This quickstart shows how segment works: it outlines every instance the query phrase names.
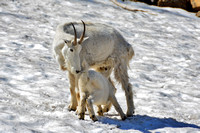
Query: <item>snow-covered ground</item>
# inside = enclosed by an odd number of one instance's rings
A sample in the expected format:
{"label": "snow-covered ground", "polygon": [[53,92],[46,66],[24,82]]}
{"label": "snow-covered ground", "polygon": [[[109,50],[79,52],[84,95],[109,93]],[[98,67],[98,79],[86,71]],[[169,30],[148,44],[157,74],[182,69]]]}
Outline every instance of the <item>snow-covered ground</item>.
{"label": "snow-covered ground", "polygon": [[[43,133],[92,132],[98,133],[113,132],[142,132],[146,133],[151,132],[200,132],[200,27],[200,19],[195,17],[195,13],[190,13],[180,9],[165,8],[161,8],[140,3],[128,3],[130,8],[145,10],[149,12],[132,12],[124,10],[107,0],[27,0],[1,0],[0,3],[0,110],[0,133]],[[119,30],[129,43],[132,44],[136,54],[130,64],[129,74],[131,83],[133,87],[136,110],[135,116],[131,117],[122,122],[113,107],[104,117],[98,117],[99,121],[94,123],[89,118],[87,113],[85,121],[79,120],[75,113],[67,110],[70,100],[69,82],[66,73],[59,70],[55,61],[52,57],[51,46],[56,27],[59,23],[67,21],[80,21],[80,20],[105,23],[114,27]],[[126,102],[124,93],[119,84],[115,84],[118,89],[116,95],[119,102],[126,113]]]}

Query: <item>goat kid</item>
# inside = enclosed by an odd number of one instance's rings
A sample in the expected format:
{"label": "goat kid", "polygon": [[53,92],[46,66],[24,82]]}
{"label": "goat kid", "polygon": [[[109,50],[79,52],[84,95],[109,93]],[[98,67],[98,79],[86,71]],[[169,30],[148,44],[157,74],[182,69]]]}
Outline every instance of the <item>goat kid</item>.
{"label": "goat kid", "polygon": [[[108,60],[100,67],[94,67],[91,69],[95,70],[95,71],[100,73],[108,79],[113,86],[114,86],[114,84],[110,77],[111,73],[112,73],[113,67],[112,68],[114,61],[114,59],[112,58],[108,58]],[[104,111],[105,112],[108,112],[110,109],[112,105],[112,104],[109,100],[108,104],[100,106],[101,105],[96,106],[98,107],[98,111],[97,112],[99,116],[103,116]],[[77,96],[78,102],[80,106],[80,97],[79,92],[76,93],[78,94]],[[116,89],[115,87],[114,94],[116,93]],[[76,114],[78,113],[76,110]]]}
{"label": "goat kid", "polygon": [[[108,60],[102,65],[104,66],[98,67],[97,67],[92,68],[96,71],[100,73],[108,79],[113,86],[114,88],[114,84],[110,77],[111,74],[113,69],[114,59],[112,58],[108,58]],[[112,105],[112,103],[110,102],[106,105],[101,106],[97,106],[98,108],[98,115],[103,116],[104,111],[105,112],[108,112],[110,109]],[[115,87],[114,94],[116,93],[116,89]]]}
{"label": "goat kid", "polygon": [[78,85],[80,97],[80,103],[78,106],[78,111],[79,119],[84,119],[85,113],[86,104],[90,117],[93,121],[97,121],[98,120],[95,115],[93,107],[93,104],[97,105],[98,108],[101,108],[101,105],[108,105],[110,101],[114,106],[116,110],[119,114],[120,115],[122,120],[126,120],[126,116],[123,112],[114,94],[116,89],[115,88],[111,82],[104,76],[100,73],[93,70],[88,70],[88,65],[86,61],[84,60],[82,64],[83,69],[80,73],[80,75],[78,79]]}

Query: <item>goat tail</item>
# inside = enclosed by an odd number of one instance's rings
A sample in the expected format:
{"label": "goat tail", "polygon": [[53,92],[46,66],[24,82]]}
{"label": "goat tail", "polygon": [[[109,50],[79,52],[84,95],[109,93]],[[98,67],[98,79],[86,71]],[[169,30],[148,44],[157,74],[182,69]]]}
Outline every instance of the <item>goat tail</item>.
{"label": "goat tail", "polygon": [[130,68],[129,63],[129,62],[133,57],[135,54],[135,53],[132,46],[129,44],[129,47],[127,49],[128,56],[127,63],[128,68]]}
{"label": "goat tail", "polygon": [[128,61],[130,61],[133,57],[135,54],[135,53],[132,46],[129,44],[129,47],[127,48],[128,56]]}
{"label": "goat tail", "polygon": [[128,50],[128,60],[131,60],[135,54],[135,53],[131,45],[129,45]]}

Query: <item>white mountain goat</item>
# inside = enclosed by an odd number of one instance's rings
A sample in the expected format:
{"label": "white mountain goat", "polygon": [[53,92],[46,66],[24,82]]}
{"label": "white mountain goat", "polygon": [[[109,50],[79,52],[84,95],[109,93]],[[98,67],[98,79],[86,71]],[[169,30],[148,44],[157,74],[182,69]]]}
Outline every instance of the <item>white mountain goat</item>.
{"label": "white mountain goat", "polygon": [[84,60],[82,64],[82,70],[78,79],[78,85],[80,97],[80,103],[78,106],[78,111],[79,119],[84,119],[85,113],[86,104],[87,104],[87,108],[89,112],[90,117],[93,121],[97,121],[98,120],[95,115],[93,107],[93,104],[97,105],[99,109],[100,107],[101,109],[101,105],[106,105],[110,102],[113,104],[116,110],[119,114],[120,115],[122,120],[124,120],[127,118],[126,117],[121,108],[119,104],[116,99],[115,94],[115,88],[111,82],[104,76],[100,73],[93,70],[88,70],[88,67],[86,61]]}
{"label": "white mountain goat", "polygon": [[[104,66],[98,67],[93,68],[95,71],[100,73],[107,78],[107,79],[113,86],[114,88],[114,83],[112,82],[110,78],[110,74],[112,73],[113,68],[111,67],[113,63],[114,60],[111,58],[110,58],[105,62],[106,63],[102,65]],[[99,116],[103,116],[104,111],[105,112],[108,112],[110,109],[112,105],[112,104],[109,100],[106,105],[104,104],[105,105],[100,106],[102,105],[97,105],[98,109],[97,113],[98,113]],[[116,88],[115,88],[112,93],[115,94],[116,92]],[[79,106],[80,104],[80,98],[79,100]],[[78,112],[79,111],[75,112],[78,113]],[[101,107],[103,106],[103,108]],[[83,72],[83,69],[82,70]]]}
{"label": "white mountain goat", "polygon": [[[113,86],[114,88],[114,84],[110,78],[111,72],[112,74],[113,66],[112,68],[114,61],[112,58],[110,58],[102,65],[104,66],[93,68],[94,70],[100,73],[108,79],[108,80]],[[103,116],[104,111],[105,112],[108,112],[110,109],[112,105],[110,101],[105,105],[104,104],[102,109],[102,106],[98,105],[97,108],[98,106],[98,115]],[[113,90],[113,94],[117,93],[116,92],[116,88]]]}
{"label": "white mountain goat", "polygon": [[[62,70],[68,70],[69,74],[70,87],[71,97],[71,103],[68,110],[76,110],[77,104],[77,99],[79,98],[79,94],[75,92],[76,82],[76,77],[78,73],[82,70],[81,65],[84,58],[90,67],[101,67],[110,58],[114,59],[114,64],[111,66],[114,70],[115,79],[121,83],[123,88],[125,92],[127,104],[127,116],[132,116],[134,112],[134,106],[132,88],[131,84],[129,83],[129,79],[127,69],[130,59],[134,56],[134,51],[131,45],[122,37],[118,31],[111,27],[104,24],[96,23],[86,23],[86,25],[83,21],[83,27],[81,23],[76,22],[72,23],[66,23],[62,24],[57,27],[56,33],[53,44],[53,52],[56,59]],[[77,39],[78,36],[81,39]],[[76,32],[77,29],[77,34]]]}

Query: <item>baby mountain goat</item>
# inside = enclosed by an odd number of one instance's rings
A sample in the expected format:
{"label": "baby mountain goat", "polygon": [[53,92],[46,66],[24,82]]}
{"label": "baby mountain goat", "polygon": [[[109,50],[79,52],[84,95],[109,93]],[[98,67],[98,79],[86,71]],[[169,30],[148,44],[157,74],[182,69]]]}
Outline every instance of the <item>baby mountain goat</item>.
{"label": "baby mountain goat", "polygon": [[[98,72],[100,73],[108,79],[113,86],[114,86],[114,84],[110,77],[111,73],[112,73],[113,67],[112,67],[114,63],[114,59],[112,58],[108,58],[103,65],[104,66],[98,67],[94,67],[93,69]],[[112,105],[111,101],[110,103],[109,101],[107,105],[103,105],[103,108],[100,107],[102,106],[97,106],[98,108],[98,115],[103,116],[104,111],[105,112],[108,112],[110,109]],[[114,94],[116,93],[116,89],[115,87]]]}
{"label": "baby mountain goat", "polygon": [[84,119],[86,105],[89,112],[90,117],[93,121],[97,121],[98,120],[95,115],[93,107],[93,104],[97,105],[100,110],[102,104],[103,105],[108,105],[110,101],[111,102],[121,117],[122,121],[123,120],[127,119],[121,108],[119,104],[116,99],[115,94],[114,94],[116,89],[115,88],[112,83],[112,82],[108,81],[110,80],[104,76],[100,73],[93,70],[88,70],[88,66],[89,67],[86,61],[84,60],[82,64],[83,69],[82,70],[78,79],[78,85],[80,96],[80,103],[78,106],[78,111],[79,119]]}

